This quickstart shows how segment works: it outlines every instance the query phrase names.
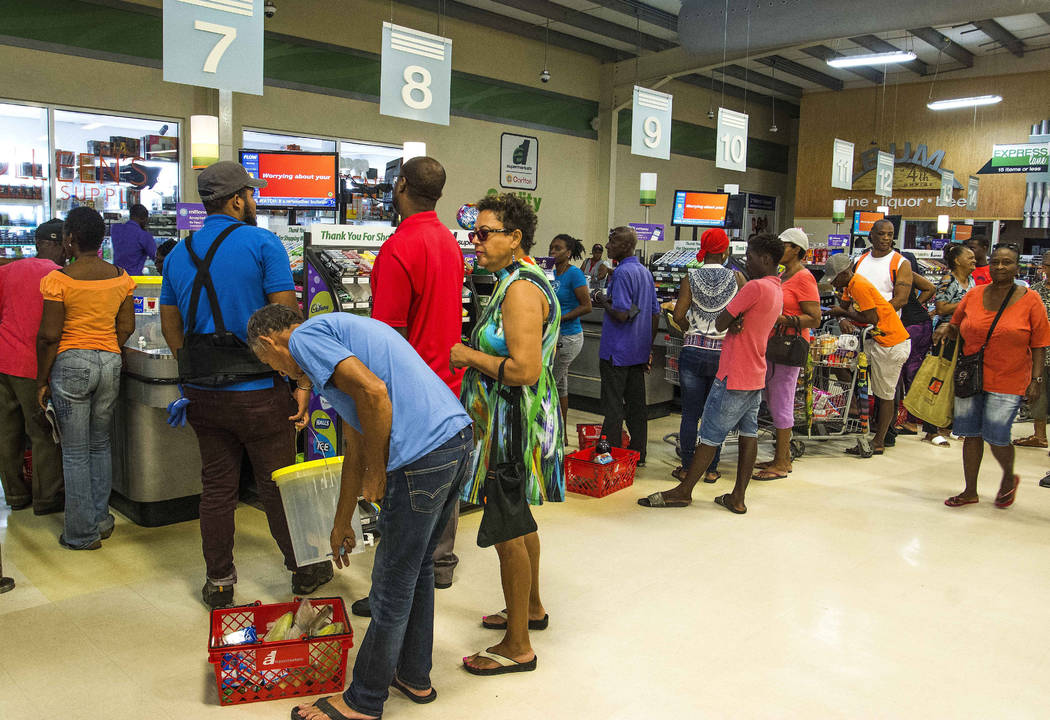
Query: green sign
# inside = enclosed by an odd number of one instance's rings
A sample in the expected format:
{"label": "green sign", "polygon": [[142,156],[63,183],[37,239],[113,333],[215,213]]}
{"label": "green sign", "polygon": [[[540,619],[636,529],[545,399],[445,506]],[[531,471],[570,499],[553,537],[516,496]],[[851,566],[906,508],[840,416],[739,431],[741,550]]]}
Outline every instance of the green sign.
{"label": "green sign", "polygon": [[979,174],[993,174],[1043,172],[1047,171],[1050,158],[1050,144],[1044,143],[1022,143],[1013,144],[994,145],[992,158],[980,169]]}

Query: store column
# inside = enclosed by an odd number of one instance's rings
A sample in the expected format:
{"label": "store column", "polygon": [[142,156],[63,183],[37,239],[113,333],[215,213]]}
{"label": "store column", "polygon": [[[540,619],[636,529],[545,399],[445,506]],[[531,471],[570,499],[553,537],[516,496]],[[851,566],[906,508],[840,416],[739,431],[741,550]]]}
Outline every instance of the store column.
{"label": "store column", "polygon": [[602,69],[600,88],[598,123],[598,178],[595,202],[595,218],[606,218],[606,228],[616,227],[615,211],[616,203],[616,184],[618,141],[618,111],[615,99],[614,75],[612,69],[607,67]]}

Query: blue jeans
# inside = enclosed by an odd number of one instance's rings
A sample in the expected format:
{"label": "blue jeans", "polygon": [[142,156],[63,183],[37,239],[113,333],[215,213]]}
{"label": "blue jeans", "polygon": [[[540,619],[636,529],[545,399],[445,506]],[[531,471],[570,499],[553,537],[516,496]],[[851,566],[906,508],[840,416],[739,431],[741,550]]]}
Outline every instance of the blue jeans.
{"label": "blue jeans", "polygon": [[110,434],[113,411],[120,390],[121,354],[104,351],[72,349],[59,353],[53,365],[50,383],[53,401],[60,431],[65,482],[65,510],[63,539],[66,544],[76,548],[85,547],[100,539],[100,535],[113,528],[114,520],[108,509],[112,480],[112,464]]}
{"label": "blue jeans", "polygon": [[953,416],[953,432],[960,437],[981,437],[990,445],[1003,447],[1011,445],[1012,424],[1024,398],[1018,395],[982,391],[968,398],[955,397]]}
{"label": "blue jeans", "polygon": [[421,690],[429,689],[433,647],[434,581],[433,553],[472,467],[473,435],[471,427],[467,426],[446,443],[414,462],[387,474],[387,484],[378,523],[381,538],[374,559],[370,600],[372,619],[357,655],[352,681],[343,696],[349,707],[360,713],[380,716],[394,675],[407,686]]}
{"label": "blue jeans", "polygon": [[716,379],[706,404],[701,426],[701,443],[711,446],[720,446],[731,431],[737,430],[739,437],[757,437],[758,425],[758,412],[762,397],[762,390],[731,390],[727,388],[727,380]]}
{"label": "blue jeans", "polygon": [[[682,402],[681,420],[679,438],[682,462],[682,466],[687,472],[691,465],[697,442],[697,429],[707,398],[716,375],[721,355],[718,351],[693,347],[683,347],[680,353],[679,362],[679,374]],[[705,472],[716,472],[720,458],[721,446],[719,446],[711,463]]]}

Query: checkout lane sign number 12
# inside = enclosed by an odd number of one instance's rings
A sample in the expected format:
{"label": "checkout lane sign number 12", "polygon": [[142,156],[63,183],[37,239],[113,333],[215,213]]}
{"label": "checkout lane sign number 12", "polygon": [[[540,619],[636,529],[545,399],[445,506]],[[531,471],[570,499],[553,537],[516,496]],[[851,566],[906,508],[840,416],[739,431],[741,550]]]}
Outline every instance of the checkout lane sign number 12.
{"label": "checkout lane sign number 12", "polygon": [[259,95],[263,95],[263,0],[166,0],[163,4],[163,77],[165,81]]}
{"label": "checkout lane sign number 12", "polygon": [[390,23],[383,22],[382,38],[380,114],[449,126],[452,40]]}

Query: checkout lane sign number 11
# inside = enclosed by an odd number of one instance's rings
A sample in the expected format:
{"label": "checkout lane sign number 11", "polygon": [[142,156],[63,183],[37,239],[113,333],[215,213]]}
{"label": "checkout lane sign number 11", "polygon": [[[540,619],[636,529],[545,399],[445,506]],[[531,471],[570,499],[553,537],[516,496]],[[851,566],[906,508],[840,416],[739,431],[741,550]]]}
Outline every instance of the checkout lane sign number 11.
{"label": "checkout lane sign number 11", "polygon": [[449,126],[452,40],[390,23],[384,21],[382,36],[380,114]]}
{"label": "checkout lane sign number 11", "polygon": [[163,77],[165,81],[259,95],[263,95],[263,0],[167,0],[163,5]]}

